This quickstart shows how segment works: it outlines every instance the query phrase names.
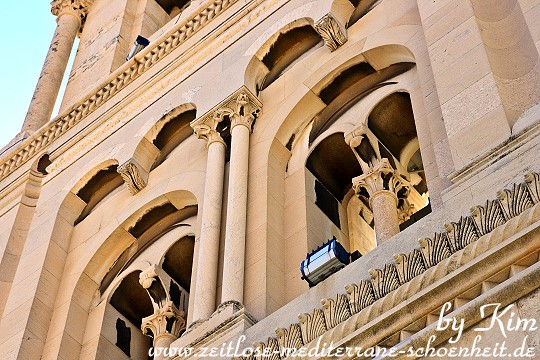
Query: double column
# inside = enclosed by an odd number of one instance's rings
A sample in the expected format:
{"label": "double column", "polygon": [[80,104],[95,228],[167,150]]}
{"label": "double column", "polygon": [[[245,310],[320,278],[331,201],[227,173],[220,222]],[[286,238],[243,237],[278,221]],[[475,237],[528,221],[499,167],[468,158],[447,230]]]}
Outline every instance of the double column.
{"label": "double column", "polygon": [[198,255],[193,320],[208,318],[215,311],[221,216],[226,145],[218,129],[230,129],[231,137],[229,179],[226,230],[225,237],[222,302],[230,300],[243,301],[244,270],[247,200],[247,191],[249,140],[252,126],[261,109],[261,105],[257,98],[245,88],[241,88],[211,111],[191,124],[197,136],[207,141],[208,153],[207,168]]}
{"label": "double column", "polygon": [[400,232],[400,202],[405,211],[411,210],[407,198],[410,187],[409,182],[393,168],[388,158],[382,158],[380,153],[378,140],[368,131],[367,126],[363,125],[361,127],[345,136],[345,140],[349,145],[360,163],[363,174],[351,180],[356,194],[363,194],[369,198],[369,205],[373,213],[376,237],[378,245]]}
{"label": "double column", "polygon": [[68,62],[75,38],[81,29],[93,0],[54,0],[51,4],[51,11],[57,18],[57,25],[33,96],[22,128],[22,132],[33,133],[50,120]]}

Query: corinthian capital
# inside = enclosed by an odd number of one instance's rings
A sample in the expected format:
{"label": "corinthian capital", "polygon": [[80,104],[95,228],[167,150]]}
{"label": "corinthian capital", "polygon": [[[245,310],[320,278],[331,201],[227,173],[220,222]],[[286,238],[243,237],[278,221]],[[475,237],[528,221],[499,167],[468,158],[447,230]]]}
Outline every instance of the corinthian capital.
{"label": "corinthian capital", "polygon": [[208,148],[211,144],[215,142],[219,142],[225,145],[225,143],[221,135],[217,129],[218,125],[224,119],[220,117],[215,116],[213,117],[203,117],[194,121],[190,124],[194,131],[198,139],[206,139]]}
{"label": "corinthian capital", "polygon": [[81,29],[89,10],[94,0],[53,0],[51,3],[51,10],[52,14],[58,17],[64,14],[69,13],[73,14],[81,19]]}
{"label": "corinthian capital", "polygon": [[388,191],[393,193],[397,199],[402,199],[406,197],[409,189],[409,183],[401,175],[397,174],[390,164],[388,159],[384,158],[376,163],[369,171],[353,179],[353,188],[357,194],[363,189],[369,194],[370,198],[380,191]]}
{"label": "corinthian capital", "polygon": [[[242,125],[251,130],[254,120],[260,115],[262,108],[262,104],[246,87],[242,87],[227,98],[199,119],[198,119],[191,123],[194,130],[196,126],[203,124],[212,128],[211,124],[216,124],[223,121],[228,120],[230,123],[231,132],[235,126]],[[205,137],[207,135],[201,135],[201,137]]]}
{"label": "corinthian capital", "polygon": [[171,300],[166,303],[151,315],[144,318],[142,321],[141,329],[145,335],[152,336],[155,342],[159,337],[166,336],[177,338],[179,337],[181,331],[185,329],[186,325],[186,314],[182,311],[178,310]]}

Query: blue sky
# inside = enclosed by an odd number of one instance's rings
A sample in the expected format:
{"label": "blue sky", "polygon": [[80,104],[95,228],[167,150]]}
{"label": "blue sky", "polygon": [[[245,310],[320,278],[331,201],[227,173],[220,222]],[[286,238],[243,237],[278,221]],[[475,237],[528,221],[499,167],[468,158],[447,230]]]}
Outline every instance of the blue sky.
{"label": "blue sky", "polygon": [[[50,5],[48,0],[30,1],[6,1],[0,14],[0,31],[3,41],[3,53],[0,57],[0,78],[1,82],[0,91],[0,107],[1,111],[0,128],[0,148],[7,144],[20,130],[23,122],[56,26],[55,18],[50,11]],[[58,109],[54,109],[53,118],[57,113]],[[72,65],[68,64],[68,72]],[[64,80],[68,79],[66,74]]]}

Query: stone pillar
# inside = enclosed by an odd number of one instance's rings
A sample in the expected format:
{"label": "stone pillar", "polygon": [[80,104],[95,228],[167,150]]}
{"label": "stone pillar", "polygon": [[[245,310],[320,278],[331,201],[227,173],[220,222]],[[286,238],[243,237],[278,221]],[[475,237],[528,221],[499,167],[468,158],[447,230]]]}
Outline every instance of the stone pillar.
{"label": "stone pillar", "polygon": [[94,0],[54,0],[51,4],[51,11],[57,18],[57,26],[48,52],[32,99],[22,128],[23,132],[31,133],[34,132],[49,121],[57,98],[75,38],[81,29],[89,9]]}
{"label": "stone pillar", "polygon": [[378,245],[395,235],[399,232],[398,197],[404,197],[408,190],[406,180],[397,174],[391,166],[387,158],[383,158],[369,171],[353,179],[353,188],[357,194],[364,189],[369,195],[369,204],[374,216],[375,229]]}
{"label": "stone pillar", "polygon": [[193,314],[192,319],[195,321],[209,317],[214,312],[216,301],[220,232],[222,209],[222,203],[225,159],[226,145],[216,128],[222,119],[213,117],[209,118],[203,118],[192,123],[196,136],[207,141],[208,155],[205,182],[204,202],[202,210],[201,229],[199,240],[199,247],[195,288]]}
{"label": "stone pillar", "polygon": [[[139,274],[139,281],[150,297],[154,310],[153,314],[142,319],[141,329],[144,334],[153,337],[153,347],[158,349],[155,353],[154,360],[160,360],[168,358],[164,353],[163,349],[167,348],[179,337],[181,332],[186,329],[186,314],[183,310],[179,310],[173,302],[170,296],[166,283],[170,282],[167,275],[159,268],[155,264]],[[161,280],[168,280],[164,284]]]}
{"label": "stone pillar", "polygon": [[518,0],[471,0],[473,10],[487,56],[502,102],[509,123],[512,127],[523,113],[540,102],[540,62],[538,51],[520,6]]}
{"label": "stone pillar", "polygon": [[227,215],[224,258],[222,302],[233,300],[242,303],[243,299],[245,252],[247,197],[249,146],[249,141],[252,125],[261,110],[260,101],[246,89],[242,88],[233,98],[228,107],[222,107],[218,112],[221,118],[228,117],[231,124],[231,133],[232,137],[231,146]]}
{"label": "stone pillar", "polygon": [[378,245],[399,233],[400,218],[404,219],[408,217],[412,208],[407,199],[409,192],[409,182],[394,169],[387,158],[382,158],[379,146],[379,140],[371,133],[367,125],[363,124],[350,133],[345,135],[345,141],[352,149],[361,167],[363,174],[353,179],[353,188],[357,194],[363,193],[369,197],[369,204],[373,214]]}

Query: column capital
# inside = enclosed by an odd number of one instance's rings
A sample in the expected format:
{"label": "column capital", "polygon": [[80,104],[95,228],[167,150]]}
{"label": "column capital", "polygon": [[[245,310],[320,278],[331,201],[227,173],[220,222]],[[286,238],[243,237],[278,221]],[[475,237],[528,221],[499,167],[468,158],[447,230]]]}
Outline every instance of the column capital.
{"label": "column capital", "polygon": [[358,194],[362,189],[366,190],[370,198],[370,207],[372,202],[372,198],[376,196],[379,192],[385,191],[393,193],[396,197],[396,206],[399,199],[403,199],[407,196],[409,188],[409,184],[407,180],[397,173],[390,164],[389,159],[383,158],[376,163],[370,170],[352,180],[354,191]]}
{"label": "column capital", "polygon": [[236,125],[244,125],[251,131],[253,123],[260,114],[262,110],[262,104],[258,98],[254,95],[244,86],[242,87],[229,96],[223,101],[217,105],[200,118],[192,122],[191,125],[194,128],[199,125],[204,124],[212,128],[213,125],[225,120],[227,118],[230,122],[230,127],[231,131]]}
{"label": "column capital", "polygon": [[51,10],[52,14],[58,18],[63,15],[68,13],[74,15],[81,20],[81,29],[85,21],[89,10],[92,5],[94,0],[53,0],[51,3]]}
{"label": "column capital", "polygon": [[199,139],[203,139],[207,141],[207,147],[209,147],[212,143],[217,142],[221,143],[224,145],[226,145],[221,135],[217,129],[218,125],[223,119],[219,117],[203,117],[192,122],[190,125],[193,129],[197,138]]}
{"label": "column capital", "polygon": [[143,334],[153,337],[155,343],[161,337],[171,337],[173,340],[179,337],[181,331],[185,329],[186,325],[186,314],[182,311],[178,310],[171,300],[169,301],[157,310],[151,315],[143,319],[141,327]]}

